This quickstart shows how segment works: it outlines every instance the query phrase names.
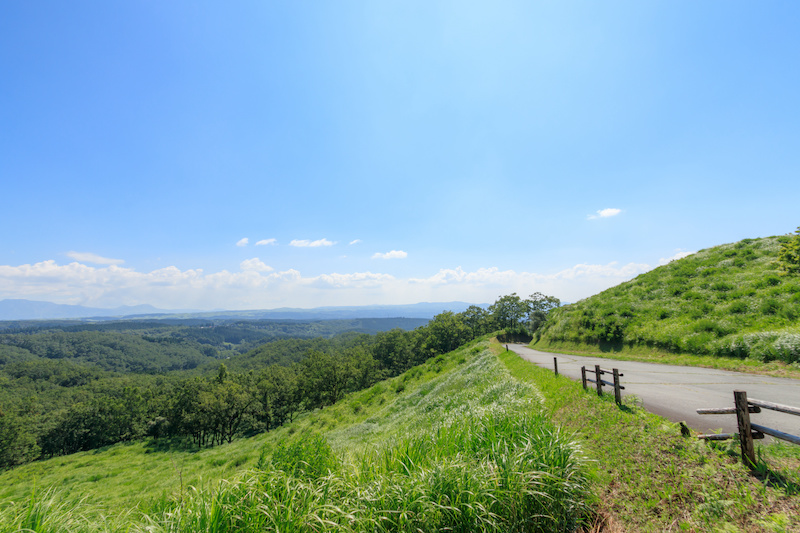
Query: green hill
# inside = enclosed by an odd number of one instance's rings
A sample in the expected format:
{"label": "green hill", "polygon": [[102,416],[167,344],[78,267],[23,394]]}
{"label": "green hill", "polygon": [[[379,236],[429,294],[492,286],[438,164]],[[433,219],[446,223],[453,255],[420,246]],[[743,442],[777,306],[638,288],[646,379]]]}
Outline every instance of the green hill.
{"label": "green hill", "polygon": [[350,395],[334,406],[301,415],[295,422],[256,437],[202,450],[161,449],[156,441],[130,443],[24,465],[0,475],[0,531],[177,531],[573,531],[590,512],[589,480],[577,445],[546,418],[542,397],[535,387],[512,377],[483,341],[444,355],[437,356],[399,376]]}
{"label": "green hill", "polygon": [[[781,449],[759,452],[759,473],[756,477],[739,461],[737,447],[719,449],[682,436],[678,428],[630,403],[619,407],[609,395],[601,398],[572,381],[524,361],[495,342],[482,340],[433,358],[398,376],[347,396],[337,404],[303,414],[282,428],[211,448],[173,447],[169,441],[147,439],[30,463],[0,473],[0,532],[151,533],[282,531],[444,532],[651,531],[795,531],[799,525],[797,453]],[[761,460],[768,456],[778,471]]]}
{"label": "green hill", "polygon": [[781,268],[778,259],[782,245],[800,237],[782,236],[745,240],[700,251],[690,256],[667,264],[594,296],[552,311],[545,325],[536,333],[535,344],[537,348],[584,349],[609,352],[643,348],[658,352],[755,359],[762,362],[775,360],[794,365],[800,364],[800,277]]}

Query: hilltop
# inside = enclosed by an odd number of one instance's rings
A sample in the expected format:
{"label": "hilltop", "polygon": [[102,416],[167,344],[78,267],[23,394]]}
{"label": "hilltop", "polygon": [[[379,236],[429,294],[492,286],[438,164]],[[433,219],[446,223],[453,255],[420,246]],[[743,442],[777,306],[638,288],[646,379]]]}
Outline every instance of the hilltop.
{"label": "hilltop", "polygon": [[547,321],[537,333],[534,344],[538,348],[563,349],[614,352],[644,349],[659,353],[679,353],[755,360],[760,362],[775,361],[796,365],[800,363],[800,277],[781,268],[778,260],[782,245],[798,237],[780,236],[745,240],[703,250],[683,259],[677,260],[589,298],[552,311]]}

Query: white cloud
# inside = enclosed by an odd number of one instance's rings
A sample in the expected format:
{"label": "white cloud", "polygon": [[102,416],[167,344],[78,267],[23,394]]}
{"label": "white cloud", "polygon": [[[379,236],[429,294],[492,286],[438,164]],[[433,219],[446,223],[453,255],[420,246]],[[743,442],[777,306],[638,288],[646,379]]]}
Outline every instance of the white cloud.
{"label": "white cloud", "polygon": [[401,304],[428,301],[463,301],[488,304],[503,294],[527,295],[538,291],[556,296],[565,301],[576,301],[616,285],[650,269],[649,265],[636,263],[596,265],[581,264],[548,274],[500,270],[494,266],[465,272],[462,268],[442,269],[426,277],[400,278],[377,272],[328,273],[305,277],[298,270],[274,271],[257,257],[241,262],[241,272],[222,271],[208,274],[201,269],[182,270],[171,266],[148,272],[141,272],[115,265],[95,267],[75,262],[62,266],[51,260],[30,265],[10,266],[0,265],[0,298],[19,298],[106,307],[147,303],[164,309],[187,308],[265,309],[280,307],[313,307],[331,305]]}
{"label": "white cloud", "polygon": [[407,257],[407,252],[403,251],[395,250],[385,253],[376,253],[371,257],[374,259],[403,259]]}
{"label": "white cloud", "polygon": [[349,243],[349,245],[353,245],[358,244],[362,242],[360,239],[355,239]]}
{"label": "white cloud", "polygon": [[299,247],[315,247],[332,246],[337,243],[325,238],[313,241],[307,240],[292,240],[289,244],[290,246]]}
{"label": "white cloud", "polygon": [[267,272],[275,270],[264,263],[258,258],[251,258],[253,259],[248,259],[241,262],[240,265],[241,270],[246,271]]}
{"label": "white cloud", "polygon": [[672,261],[681,259],[694,254],[697,252],[689,251],[681,251],[679,248],[674,255],[668,258],[661,258],[659,261],[659,265],[666,265]]}
{"label": "white cloud", "polygon": [[605,208],[607,209],[597,210],[596,214],[588,215],[588,219],[608,218],[621,214],[621,209],[613,208]]}
{"label": "white cloud", "polygon": [[237,240],[236,246],[241,247],[245,247],[247,246],[249,242],[249,238],[243,238],[238,241]]}
{"label": "white cloud", "polygon": [[273,238],[269,238],[271,239],[266,239],[260,240],[254,244],[257,246],[272,245],[278,244],[277,243],[277,239]]}
{"label": "white cloud", "polygon": [[311,279],[310,285],[321,288],[372,287],[378,287],[382,283],[396,280],[393,276],[386,274],[365,272],[361,273],[341,274],[336,273],[330,274],[324,274]]}
{"label": "white cloud", "polygon": [[104,265],[118,265],[124,263],[124,260],[118,259],[107,258],[91,253],[70,251],[66,255],[69,257],[78,261]]}

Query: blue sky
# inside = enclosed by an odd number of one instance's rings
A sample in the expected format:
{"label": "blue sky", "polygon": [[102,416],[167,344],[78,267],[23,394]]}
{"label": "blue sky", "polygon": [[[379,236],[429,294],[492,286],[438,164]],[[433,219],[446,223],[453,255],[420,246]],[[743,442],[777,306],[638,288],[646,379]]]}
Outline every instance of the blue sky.
{"label": "blue sky", "polygon": [[587,297],[687,252],[746,238],[790,233],[800,224],[800,4],[793,2],[708,1],[614,2],[371,2],[10,1],[0,4],[0,176],[1,182],[0,296],[109,307],[147,303],[163,308],[236,309],[413,303],[423,301],[492,302],[502,294],[542,292],[570,301]]}

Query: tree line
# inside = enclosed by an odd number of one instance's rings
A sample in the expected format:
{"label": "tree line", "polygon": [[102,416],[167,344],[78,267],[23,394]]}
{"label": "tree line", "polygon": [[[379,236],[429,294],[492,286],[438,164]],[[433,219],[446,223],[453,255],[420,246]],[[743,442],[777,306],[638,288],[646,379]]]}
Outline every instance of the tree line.
{"label": "tree line", "polygon": [[[35,374],[22,372],[18,365],[0,371],[0,388],[7,392],[0,395],[0,469],[34,460],[78,452],[148,437],[156,441],[167,439],[197,447],[211,446],[276,428],[292,420],[300,413],[332,405],[349,393],[369,387],[384,379],[396,376],[432,357],[451,351],[470,341],[501,329],[529,332],[558,300],[538,293],[525,300],[514,294],[502,297],[486,309],[475,305],[461,313],[443,312],[415,330],[395,329],[374,334],[344,333],[328,339],[284,339],[271,342],[219,364],[215,371],[192,377],[180,372],[162,375],[95,375],[97,371],[63,359],[57,363],[50,361]],[[37,404],[31,392],[38,389],[54,400],[48,405]],[[13,397],[13,390],[29,393]]]}

